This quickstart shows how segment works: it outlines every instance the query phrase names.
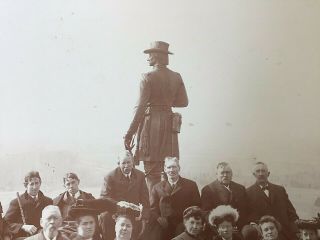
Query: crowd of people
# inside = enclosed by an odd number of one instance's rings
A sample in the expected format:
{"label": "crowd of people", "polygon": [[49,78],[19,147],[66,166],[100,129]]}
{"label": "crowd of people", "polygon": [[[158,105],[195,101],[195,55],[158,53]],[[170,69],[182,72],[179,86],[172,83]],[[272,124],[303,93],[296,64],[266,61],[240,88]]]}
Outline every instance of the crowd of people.
{"label": "crowd of people", "polygon": [[216,180],[205,186],[199,191],[196,182],[181,176],[179,160],[175,157],[165,157],[164,172],[161,182],[155,184],[150,192],[147,187],[144,173],[134,167],[134,160],[130,151],[124,151],[119,157],[117,167],[105,176],[99,199],[95,199],[93,195],[79,189],[80,178],[74,173],[67,173],[63,179],[65,190],[54,199],[49,198],[40,190],[42,181],[39,172],[33,171],[27,173],[24,179],[25,192],[11,201],[8,209],[1,220],[1,238],[5,240],[17,239],[38,240],[122,240],[172,240],[186,240],[190,239],[207,240],[236,240],[240,239],[263,240],[307,239],[316,240],[320,221],[300,221],[284,187],[269,182],[268,178],[270,173],[266,164],[258,161],[253,167],[253,175],[256,180],[255,184],[246,188],[232,180],[232,168],[228,163],[222,162],[217,165],[216,172]]}
{"label": "crowd of people", "polygon": [[[257,182],[247,188],[232,180],[232,169],[229,163],[221,162],[216,167],[216,179],[199,190],[196,182],[180,175],[178,134],[181,126],[181,114],[172,111],[172,107],[187,107],[189,102],[185,86],[180,74],[169,69],[169,44],[162,41],[155,41],[143,52],[149,55],[148,64],[154,68],[143,76],[140,85],[140,94],[133,119],[124,137],[125,150],[119,157],[117,167],[105,176],[99,200],[92,195],[79,189],[80,178],[74,173],[67,173],[63,179],[65,191],[52,200],[40,191],[41,177],[38,171],[29,172],[24,178],[25,193],[12,200],[8,209],[0,223],[0,237],[6,240],[18,239],[37,240],[149,240],[235,240],[241,239],[256,240],[316,240],[320,221],[300,221],[284,187],[269,182],[268,178],[270,173],[266,164],[258,161],[253,168],[253,175]],[[144,163],[144,172],[133,167],[136,161]],[[135,146],[134,157],[131,152]]]}

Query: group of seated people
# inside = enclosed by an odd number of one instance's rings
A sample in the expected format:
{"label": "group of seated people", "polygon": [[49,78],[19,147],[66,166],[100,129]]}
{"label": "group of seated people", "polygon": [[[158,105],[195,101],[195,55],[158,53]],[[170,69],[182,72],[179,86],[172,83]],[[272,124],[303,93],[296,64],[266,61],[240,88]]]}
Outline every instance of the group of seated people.
{"label": "group of seated people", "polygon": [[254,164],[252,173],[256,180],[255,184],[247,188],[233,181],[231,166],[225,162],[218,163],[216,170],[216,179],[199,190],[195,182],[180,175],[180,167],[179,160],[174,157],[166,157],[164,164],[164,172],[162,180],[149,191],[146,185],[145,174],[134,167],[133,156],[128,150],[119,155],[118,166],[106,175],[104,179],[99,200],[92,195],[79,189],[80,178],[74,173],[67,173],[63,179],[65,191],[53,199],[44,195],[40,189],[41,185],[41,178],[39,172],[33,171],[27,173],[24,179],[25,192],[11,201],[9,207],[4,216],[0,215],[0,240],[20,239],[35,240],[169,240],[267,240],[314,240],[318,239],[317,231],[320,227],[320,220],[300,221],[284,187],[268,182],[270,173],[266,164],[261,162]]}

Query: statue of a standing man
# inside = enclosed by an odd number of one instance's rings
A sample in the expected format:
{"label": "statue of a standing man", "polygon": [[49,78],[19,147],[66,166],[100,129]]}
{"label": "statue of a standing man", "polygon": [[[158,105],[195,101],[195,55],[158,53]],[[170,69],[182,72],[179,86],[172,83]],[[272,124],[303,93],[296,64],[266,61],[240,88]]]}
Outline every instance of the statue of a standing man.
{"label": "statue of a standing man", "polygon": [[153,70],[143,75],[140,85],[140,95],[132,123],[124,138],[126,150],[132,148],[132,139],[136,133],[136,142],[135,161],[144,161],[144,166],[149,193],[151,192],[153,185],[159,182],[161,178],[161,173],[163,170],[164,158],[168,156],[179,157],[179,150],[177,134],[180,132],[181,118],[181,114],[172,112],[172,107],[186,107],[188,104],[188,99],[185,87],[182,79],[179,73],[173,71],[167,68],[168,62],[168,54],[173,54],[168,51],[169,44],[161,41],[156,41],[151,43],[151,47],[143,52],[149,55],[148,61]]}

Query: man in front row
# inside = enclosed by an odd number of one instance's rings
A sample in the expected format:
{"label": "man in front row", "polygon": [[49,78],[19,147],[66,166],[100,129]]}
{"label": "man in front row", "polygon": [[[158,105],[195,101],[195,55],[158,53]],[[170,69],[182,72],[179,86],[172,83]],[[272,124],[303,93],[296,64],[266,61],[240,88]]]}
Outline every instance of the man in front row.
{"label": "man in front row", "polygon": [[62,223],[62,217],[60,211],[58,207],[53,205],[47,205],[42,211],[42,215],[40,220],[40,224],[42,228],[42,230],[37,234],[26,238],[26,240],[70,240],[65,236],[58,230]]}
{"label": "man in front row", "polygon": [[248,204],[249,208],[249,213],[248,218],[251,223],[257,223],[259,219],[263,216],[268,215],[272,216],[279,221],[282,227],[281,238],[289,240],[293,240],[297,239],[298,229],[296,225],[298,218],[296,211],[288,197],[288,195],[284,187],[282,186],[270,183],[268,180],[270,173],[266,164],[262,162],[258,162],[254,165],[253,174],[256,179],[256,183],[251,186],[247,189]]}
{"label": "man in front row", "polygon": [[149,239],[169,240],[178,235],[184,231],[183,220],[183,211],[190,206],[200,206],[200,196],[198,188],[194,181],[179,176],[180,170],[179,160],[175,157],[165,157],[164,170],[167,176],[167,180],[162,181],[154,186],[152,190],[150,202],[151,206],[151,210]]}
{"label": "man in front row", "polygon": [[41,178],[38,171],[32,171],[27,173],[24,179],[24,185],[26,189],[25,193],[12,200],[6,213],[4,219],[7,224],[7,229],[5,234],[12,238],[25,237],[36,234],[40,228],[40,219],[42,210],[48,205],[52,205],[52,199],[44,195],[40,190],[41,182]]}

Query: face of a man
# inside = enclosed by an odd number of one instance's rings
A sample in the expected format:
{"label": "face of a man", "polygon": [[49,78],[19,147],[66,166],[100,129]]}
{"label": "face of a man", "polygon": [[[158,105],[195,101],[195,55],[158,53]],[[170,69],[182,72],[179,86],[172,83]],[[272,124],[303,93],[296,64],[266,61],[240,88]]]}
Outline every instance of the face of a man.
{"label": "face of a man", "polygon": [[185,228],[187,232],[191,235],[196,236],[200,234],[203,228],[203,224],[202,219],[196,219],[193,217],[191,217],[184,221]]}
{"label": "face of a man", "polygon": [[92,238],[95,232],[95,228],[96,224],[95,219],[93,216],[83,216],[81,217],[80,217],[77,230],[79,235],[86,239]]}
{"label": "face of a man", "polygon": [[304,240],[316,240],[318,239],[317,236],[316,230],[304,229],[300,231],[301,235],[301,239]]}
{"label": "face of a man", "polygon": [[125,158],[120,160],[119,162],[119,166],[123,174],[128,174],[132,171],[133,167],[133,159],[130,157],[125,157]]}
{"label": "face of a man", "polygon": [[130,220],[126,218],[122,217],[119,217],[117,220],[115,227],[115,231],[117,239],[129,240],[131,238],[132,230],[132,224]]}
{"label": "face of a man", "polygon": [[147,60],[149,62],[149,66],[154,66],[156,63],[156,57],[154,53],[149,53],[149,56]]}
{"label": "face of a man", "polygon": [[227,221],[224,221],[218,225],[218,231],[219,235],[225,239],[231,239],[232,235],[233,228],[232,223]]}
{"label": "face of a man", "polygon": [[175,179],[179,177],[180,168],[178,164],[174,161],[170,161],[166,162],[166,163],[164,167],[164,171],[168,177],[168,178]]}
{"label": "face of a man", "polygon": [[38,193],[40,189],[41,183],[40,179],[36,177],[32,178],[31,178],[28,183],[26,187],[26,190],[28,194],[32,196],[36,196]]}
{"label": "face of a man", "polygon": [[73,195],[79,191],[79,181],[77,179],[71,178],[67,178],[65,181],[64,185],[67,191],[72,195]]}
{"label": "face of a man", "polygon": [[217,180],[221,183],[227,186],[229,185],[232,179],[232,171],[230,167],[228,166],[222,166],[217,169]]}
{"label": "face of a man", "polygon": [[274,223],[272,222],[267,222],[262,224],[261,225],[261,229],[263,240],[277,240],[278,238],[278,231]]}
{"label": "face of a man", "polygon": [[62,219],[61,215],[59,211],[47,211],[45,212],[44,212],[40,220],[40,224],[43,229],[43,230],[48,237],[54,237],[57,233],[58,229],[61,225],[62,223]]}
{"label": "face of a man", "polygon": [[255,176],[257,183],[262,184],[267,183],[270,172],[268,170],[267,166],[263,164],[257,164],[254,169],[253,175]]}

